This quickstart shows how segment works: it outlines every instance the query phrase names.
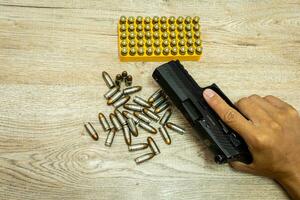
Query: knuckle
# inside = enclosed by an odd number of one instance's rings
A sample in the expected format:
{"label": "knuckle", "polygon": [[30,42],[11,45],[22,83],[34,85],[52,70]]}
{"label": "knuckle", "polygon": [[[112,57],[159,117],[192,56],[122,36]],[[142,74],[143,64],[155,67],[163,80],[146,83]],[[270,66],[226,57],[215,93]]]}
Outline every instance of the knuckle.
{"label": "knuckle", "polygon": [[265,149],[267,146],[268,142],[265,136],[259,135],[257,135],[257,136],[253,138],[254,142],[253,144],[254,148],[258,150]]}
{"label": "knuckle", "polygon": [[292,117],[297,117],[298,115],[298,111],[294,108],[291,106],[290,105],[287,109],[287,114]]}
{"label": "knuckle", "polygon": [[273,99],[276,98],[272,95],[268,95],[263,98],[269,100],[271,99]]}
{"label": "knuckle", "polygon": [[223,121],[226,123],[232,123],[236,121],[236,114],[234,110],[232,109],[228,109],[223,116]]}
{"label": "knuckle", "polygon": [[260,98],[260,96],[256,94],[254,94],[248,97],[250,100],[255,100]]}
{"label": "knuckle", "polygon": [[242,97],[244,98],[239,99],[236,104],[239,108],[240,107],[244,105],[244,104],[248,102],[248,101],[247,97]]}
{"label": "knuckle", "polygon": [[273,121],[269,123],[271,129],[276,131],[280,131],[282,128],[279,123],[278,123],[274,121]]}

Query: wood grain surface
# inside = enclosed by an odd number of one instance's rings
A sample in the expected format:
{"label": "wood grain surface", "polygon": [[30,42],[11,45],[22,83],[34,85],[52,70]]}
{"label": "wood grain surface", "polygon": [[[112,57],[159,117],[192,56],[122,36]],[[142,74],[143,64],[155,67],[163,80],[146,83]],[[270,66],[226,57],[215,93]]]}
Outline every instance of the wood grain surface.
{"label": "wood grain surface", "polygon": [[[159,134],[154,136],[161,150],[161,154],[149,161],[140,165],[134,164],[134,158],[150,150],[130,154],[127,150],[122,134],[118,133],[111,148],[103,146],[106,134],[102,131],[96,115],[101,111],[108,115],[113,109],[107,106],[102,94],[108,90],[100,76],[103,69],[113,75],[127,69],[133,76],[135,84],[143,86],[140,96],[147,97],[158,88],[151,76],[152,72],[160,63],[120,63],[117,54],[117,22],[120,15],[178,16],[199,15],[201,18],[204,52],[201,62],[182,62],[199,84],[204,86],[216,82],[232,100],[255,93],[261,95],[273,94],[287,101],[300,111],[300,1],[234,0],[230,1],[162,0],[119,1],[115,0],[50,0],[0,0],[0,199],[152,199],[287,199],[285,192],[272,180],[234,171],[227,165],[218,165],[213,162],[212,155],[205,145],[194,136],[191,127],[176,109],[171,120],[187,128],[188,134],[182,135],[171,132],[172,142],[170,146],[164,144]],[[92,122],[101,135],[98,142],[93,141],[84,129],[83,123],[88,121]],[[133,142],[144,141],[149,134],[141,131],[141,136]]]}

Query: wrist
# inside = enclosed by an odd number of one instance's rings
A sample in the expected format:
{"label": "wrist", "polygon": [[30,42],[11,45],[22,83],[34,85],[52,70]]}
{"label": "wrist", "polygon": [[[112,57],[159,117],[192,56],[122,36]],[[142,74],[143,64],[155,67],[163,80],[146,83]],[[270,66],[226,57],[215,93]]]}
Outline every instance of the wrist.
{"label": "wrist", "polygon": [[275,179],[286,191],[290,196],[293,199],[299,199],[300,197],[300,190],[299,192],[300,184],[300,172],[296,171],[294,172],[289,173],[284,176]]}

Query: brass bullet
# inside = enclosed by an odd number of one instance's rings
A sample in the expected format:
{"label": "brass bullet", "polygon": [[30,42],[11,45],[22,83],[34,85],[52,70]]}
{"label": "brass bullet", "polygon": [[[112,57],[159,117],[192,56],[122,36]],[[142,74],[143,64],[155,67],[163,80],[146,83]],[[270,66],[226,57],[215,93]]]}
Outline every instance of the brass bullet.
{"label": "brass bullet", "polygon": [[200,17],[199,16],[195,16],[193,19],[193,23],[196,24],[198,24],[200,20]]}
{"label": "brass bullet", "polygon": [[129,45],[130,47],[134,47],[135,45],[135,40],[133,38],[131,41],[130,39]]}
{"label": "brass bullet", "polygon": [[[142,40],[144,36],[143,32],[138,32],[137,34],[137,38],[140,39],[138,42],[139,45],[140,41],[144,42],[142,41],[144,40]],[[142,44],[141,46],[143,46],[143,43]]]}
{"label": "brass bullet", "polygon": [[192,40],[191,38],[187,40],[187,46],[192,46],[193,44],[193,38]]}
{"label": "brass bullet", "polygon": [[160,118],[159,115],[158,115],[152,111],[146,108],[144,108],[143,111],[143,113],[156,122],[159,121]]}
{"label": "brass bullet", "polygon": [[128,119],[132,118],[131,119],[136,123],[139,123],[139,119],[137,118],[131,113],[127,111],[123,111],[122,114]]}
{"label": "brass bullet", "polygon": [[186,53],[186,49],[183,45],[181,48],[180,46],[180,54],[183,55]]}
{"label": "brass bullet", "polygon": [[147,31],[145,34],[145,38],[147,39],[151,39],[152,36],[150,31]]}
{"label": "brass bullet", "polygon": [[130,86],[132,87],[128,87],[123,90],[123,94],[126,95],[132,94],[136,92],[138,92],[143,88],[140,86]]}
{"label": "brass bullet", "polygon": [[185,129],[171,122],[167,122],[166,125],[166,127],[180,134],[184,134],[186,132]]}
{"label": "brass bullet", "polygon": [[157,113],[159,113],[163,111],[169,107],[170,105],[168,101],[166,101],[158,107],[156,108],[154,112]]}
{"label": "brass bullet", "polygon": [[144,22],[145,24],[149,24],[151,22],[151,18],[148,16],[144,18]]}
{"label": "brass bullet", "polygon": [[179,31],[183,31],[183,25],[181,24],[180,23],[177,27],[178,32]]}
{"label": "brass bullet", "polygon": [[152,107],[157,108],[158,107],[166,101],[166,99],[163,95],[161,96],[152,103]]}
{"label": "brass bullet", "polygon": [[166,55],[167,55],[171,52],[170,51],[169,47],[165,47],[163,50],[163,54]]}
{"label": "brass bullet", "polygon": [[136,19],[136,23],[139,24],[143,22],[143,17],[142,16],[138,16]]}
{"label": "brass bullet", "polygon": [[153,24],[155,24],[159,22],[159,17],[158,16],[154,16],[152,20]]}
{"label": "brass bullet", "polygon": [[121,50],[121,55],[126,56],[128,52],[126,47],[123,47]]}
{"label": "brass bullet", "polygon": [[122,127],[116,116],[112,113],[110,113],[110,120],[112,123],[115,129],[118,131],[122,129]]}
{"label": "brass bullet", "polygon": [[191,55],[194,53],[194,49],[191,45],[188,49],[188,54]]}
{"label": "brass bullet", "polygon": [[177,19],[177,24],[179,24],[183,23],[183,19],[184,20],[182,16],[179,16]]}
{"label": "brass bullet", "polygon": [[178,44],[177,43],[176,39],[172,39],[170,43],[171,46],[174,47]]}
{"label": "brass bullet", "polygon": [[134,26],[133,24],[132,24],[128,26],[128,30],[129,32],[133,32],[135,27]]}
{"label": "brass bullet", "polygon": [[160,19],[161,24],[163,24],[167,22],[167,17],[166,16],[162,16]]}
{"label": "brass bullet", "polygon": [[136,164],[140,164],[144,162],[153,158],[155,154],[153,153],[149,153],[142,155],[136,158],[135,160]]}
{"label": "brass bullet", "polygon": [[130,100],[130,96],[125,96],[121,98],[114,103],[113,104],[114,107],[117,108],[118,108],[126,103]]}
{"label": "brass bullet", "polygon": [[147,140],[149,146],[154,154],[157,155],[161,152],[160,151],[156,143],[153,139],[152,137],[148,137]]}
{"label": "brass bullet", "polygon": [[164,126],[160,127],[159,126],[158,130],[162,137],[165,143],[169,145],[171,144],[171,139],[169,134],[167,130]]}
{"label": "brass bullet", "polygon": [[121,42],[121,46],[124,47],[128,46],[127,45],[127,41],[126,40],[122,40]]}
{"label": "brass bullet", "polygon": [[152,46],[152,42],[151,39],[147,39],[149,40],[146,40],[146,45],[147,47],[151,47]]}
{"label": "brass bullet", "polygon": [[148,99],[148,102],[152,104],[155,100],[162,96],[163,93],[161,89],[156,90]]}
{"label": "brass bullet", "polygon": [[150,25],[148,24],[147,23],[144,27],[145,31],[150,31],[151,29]]}
{"label": "brass bullet", "polygon": [[138,41],[138,45],[139,47],[143,47],[144,43],[144,41],[142,39]]}
{"label": "brass bullet", "polygon": [[153,32],[153,38],[155,39],[159,39],[159,33],[157,32]]}
{"label": "brass bullet", "polygon": [[184,37],[184,33],[183,32],[179,32],[178,34],[178,38],[181,39],[185,38]]}
{"label": "brass bullet", "polygon": [[121,16],[120,18],[120,22],[121,24],[125,24],[127,19],[126,18],[125,16]]}
{"label": "brass bullet", "polygon": [[168,121],[170,118],[172,114],[172,112],[171,108],[170,108],[166,110],[159,123],[162,125],[165,125]]}
{"label": "brass bullet", "polygon": [[161,48],[159,47],[155,49],[155,53],[156,55],[160,55],[161,53]]}
{"label": "brass bullet", "polygon": [[107,104],[110,105],[111,105],[121,98],[123,96],[123,92],[121,91],[117,91],[112,97],[108,99]]}
{"label": "brass bullet", "polygon": [[138,50],[138,55],[144,55],[144,51],[143,47],[139,47]]}
{"label": "brass bullet", "polygon": [[152,107],[151,106],[147,101],[142,98],[138,96],[136,96],[133,98],[133,102],[144,107],[148,108]]}
{"label": "brass bullet", "polygon": [[112,144],[116,133],[116,131],[114,128],[108,132],[105,142],[105,146],[110,147],[111,147]]}
{"label": "brass bullet", "polygon": [[135,19],[133,16],[129,16],[128,19],[128,23],[130,24],[134,23]]}
{"label": "brass bullet", "polygon": [[185,19],[185,24],[190,24],[192,20],[193,19],[189,16],[188,15]]}
{"label": "brass bullet", "polygon": [[195,40],[195,45],[197,46],[201,46],[201,42],[202,43],[200,39],[196,39],[198,40]]}
{"label": "brass bullet", "polygon": [[132,118],[127,118],[127,123],[130,130],[133,136],[137,137],[138,135],[138,130],[134,121]]}
{"label": "brass bullet", "polygon": [[147,116],[141,112],[134,112],[134,115],[139,119],[149,124],[150,122],[151,124],[151,119]]}
{"label": "brass bullet", "polygon": [[134,32],[130,32],[128,37],[130,37],[128,38],[132,40],[130,41],[134,41],[135,35],[135,33]]}
{"label": "brass bullet", "polygon": [[155,47],[159,47],[160,45],[160,41],[158,39],[154,41],[154,45]]}
{"label": "brass bullet", "polygon": [[175,18],[174,16],[170,16],[168,21],[170,25],[171,24],[174,24],[176,19]]}
{"label": "brass bullet", "polygon": [[102,74],[103,79],[106,84],[108,88],[113,88],[115,85],[110,75],[105,71],[103,71]]}
{"label": "brass bullet", "polygon": [[136,31],[138,32],[143,30],[143,26],[140,24],[139,23],[136,27]]}
{"label": "brass bullet", "polygon": [[166,47],[169,45],[169,41],[167,39],[163,41],[163,46]]}
{"label": "brass bullet", "polygon": [[130,55],[133,56],[136,54],[136,50],[133,46],[131,49],[130,47]]}
{"label": "brass bullet", "polygon": [[192,38],[192,34],[191,31],[187,31],[189,32],[186,32],[186,37],[188,38]]}
{"label": "brass bullet", "polygon": [[195,39],[199,39],[200,37],[200,31],[199,33],[198,31],[194,33],[194,37]]}
{"label": "brass bullet", "polygon": [[131,140],[132,142],[131,138],[131,134],[129,129],[127,125],[124,125],[123,128],[123,133],[125,142],[127,145],[131,145]]}
{"label": "brass bullet", "polygon": [[150,48],[147,48],[146,52],[148,56],[149,56],[153,54],[153,50],[152,47],[148,47]]}
{"label": "brass bullet", "polygon": [[117,109],[115,109],[114,112],[115,115],[118,120],[123,127],[125,124],[126,126],[127,122],[125,118],[121,112]]}
{"label": "brass bullet", "polygon": [[135,144],[132,144],[128,146],[128,151],[131,152],[142,150],[148,148],[149,144],[148,146],[148,143],[139,143]]}
{"label": "brass bullet", "polygon": [[168,34],[169,33],[166,32],[162,33],[162,37],[163,39],[167,39],[168,38]]}
{"label": "brass bullet", "polygon": [[176,28],[174,24],[171,24],[169,27],[169,31],[173,32],[173,30],[174,32]]}
{"label": "brass bullet", "polygon": [[153,27],[153,31],[159,31],[159,25],[158,24],[154,24]]}
{"label": "brass bullet", "polygon": [[126,26],[127,25],[124,24],[120,25],[120,31],[123,32],[121,31],[126,31]]}
{"label": "brass bullet", "polygon": [[176,46],[172,48],[171,51],[172,55],[176,55],[177,53],[177,47]]}
{"label": "brass bullet", "polygon": [[202,48],[203,47],[199,46],[197,47],[196,48],[196,52],[198,55],[202,54]]}
{"label": "brass bullet", "polygon": [[194,32],[195,31],[199,31],[200,29],[200,25],[199,24],[195,24],[193,27]]}
{"label": "brass bullet", "polygon": [[128,75],[125,80],[125,86],[127,86],[127,87],[132,85],[132,83],[133,79],[131,75]]}
{"label": "brass bullet", "polygon": [[163,32],[167,30],[167,25],[166,24],[162,24],[161,27],[161,31]]}
{"label": "brass bullet", "polygon": [[110,130],[110,126],[107,120],[107,119],[104,114],[100,112],[98,115],[99,120],[101,125],[102,125],[103,130],[106,131]]}
{"label": "brass bullet", "polygon": [[156,134],[157,132],[157,130],[152,126],[151,125],[146,123],[142,121],[139,121],[138,126],[142,128],[148,132],[152,134]]}
{"label": "brass bullet", "polygon": [[170,37],[171,39],[175,39],[176,38],[176,34],[173,30],[173,32],[170,32]]}
{"label": "brass bullet", "polygon": [[120,36],[122,40],[123,39],[126,39],[127,37],[127,36],[126,32],[122,32]]}
{"label": "brass bullet", "polygon": [[116,87],[111,88],[109,91],[104,94],[104,97],[107,99],[111,98],[113,95],[119,91],[119,87],[116,86]]}
{"label": "brass bullet", "polygon": [[186,32],[187,31],[190,31],[191,29],[191,25],[189,24],[188,23],[185,27]]}
{"label": "brass bullet", "polygon": [[159,22],[159,17],[158,16],[154,16],[152,19],[152,23],[155,24]]}
{"label": "brass bullet", "polygon": [[90,122],[88,122],[84,124],[84,126],[87,131],[92,138],[96,141],[99,139],[98,133],[97,132]]}
{"label": "brass bullet", "polygon": [[123,107],[128,110],[135,111],[137,111],[141,112],[144,107],[139,105],[133,104],[124,104]]}

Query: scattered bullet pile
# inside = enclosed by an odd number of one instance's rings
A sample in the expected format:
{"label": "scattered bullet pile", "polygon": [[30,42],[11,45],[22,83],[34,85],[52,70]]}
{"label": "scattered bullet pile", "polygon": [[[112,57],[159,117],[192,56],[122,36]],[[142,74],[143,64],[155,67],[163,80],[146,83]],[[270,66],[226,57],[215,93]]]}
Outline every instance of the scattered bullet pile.
{"label": "scattered bullet pile", "polygon": [[[158,131],[167,145],[171,145],[171,139],[167,129],[172,130],[180,134],[185,133],[185,130],[176,124],[169,122],[172,112],[171,105],[163,91],[159,89],[146,100],[138,96],[133,97],[133,103],[128,103],[132,95],[142,90],[142,86],[132,86],[132,76],[125,71],[120,74],[116,75],[115,82],[107,72],[103,71],[102,74],[103,79],[109,89],[104,95],[107,100],[107,104],[111,105],[115,108],[114,112],[109,115],[110,123],[103,113],[99,113],[99,120],[102,127],[105,132],[108,132],[104,145],[109,147],[112,145],[116,132],[121,131],[123,132],[125,142],[128,146],[128,150],[131,152],[140,150],[150,148],[152,152],[140,156],[135,159],[135,163],[139,164],[152,158],[160,153],[160,150],[154,139],[150,135],[144,143],[137,143],[133,144],[132,140],[132,136],[137,137],[139,136],[139,128],[140,128],[151,134],[157,134]],[[88,122],[84,125],[87,131],[94,140],[98,140],[99,136],[92,124]],[[158,122],[160,127],[156,128],[152,125],[153,122]],[[125,81],[125,88],[121,90],[121,83]],[[123,111],[119,111],[122,105]],[[165,111],[163,115],[160,116],[163,111]]]}
{"label": "scattered bullet pile", "polygon": [[202,53],[202,48],[200,20],[199,16],[191,17],[190,16],[184,17],[180,16],[176,18],[173,16],[168,17],[164,16],[160,17],[156,16],[152,18],[148,16],[146,17],[139,16],[135,17],[131,16],[127,17],[121,15],[118,26],[119,44],[119,53],[121,61],[166,61],[171,59],[188,60],[199,60]]}

